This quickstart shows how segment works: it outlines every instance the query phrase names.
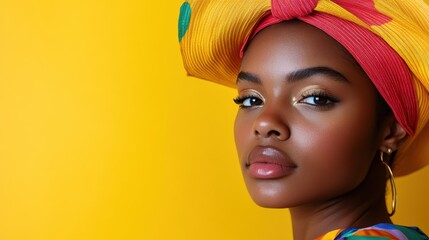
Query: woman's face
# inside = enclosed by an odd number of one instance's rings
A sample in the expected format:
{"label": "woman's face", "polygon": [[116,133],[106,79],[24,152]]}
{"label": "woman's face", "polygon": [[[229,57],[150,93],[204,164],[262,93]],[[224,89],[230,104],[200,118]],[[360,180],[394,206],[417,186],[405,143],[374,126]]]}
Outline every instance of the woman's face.
{"label": "woman's face", "polygon": [[256,203],[265,207],[292,207],[314,203],[322,203],[344,195],[356,188],[365,178],[382,140],[377,121],[377,100],[376,89],[363,71],[349,54],[337,42],[321,31],[302,22],[294,21],[271,26],[258,33],[245,52],[237,82],[238,97],[235,101],[240,105],[235,121],[235,139],[241,167],[248,190]]}

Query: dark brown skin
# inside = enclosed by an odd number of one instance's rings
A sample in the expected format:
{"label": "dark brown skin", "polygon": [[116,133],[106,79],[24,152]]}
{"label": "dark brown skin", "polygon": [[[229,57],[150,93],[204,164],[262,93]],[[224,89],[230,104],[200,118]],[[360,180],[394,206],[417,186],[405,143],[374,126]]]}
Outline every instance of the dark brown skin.
{"label": "dark brown skin", "polygon": [[[298,21],[290,21],[271,26],[263,30],[252,40],[245,53],[240,70],[244,74],[240,74],[237,83],[238,97],[246,99],[237,114],[235,125],[235,140],[244,178],[250,195],[258,205],[271,208],[290,208],[293,224],[294,238],[300,240],[313,239],[335,229],[351,227],[365,227],[380,223],[391,223],[385,204],[385,170],[379,159],[380,151],[386,152],[388,147],[395,151],[405,136],[405,132],[390,115],[381,119],[377,116],[377,92],[371,81],[349,53],[338,43],[319,29]],[[249,174],[248,162],[250,153],[256,147],[270,147],[278,150],[295,166],[287,176],[273,179],[258,179]],[[322,67],[334,70],[345,78],[329,73],[320,72],[308,77],[301,77],[297,80],[287,80],[291,72],[314,67]]]}

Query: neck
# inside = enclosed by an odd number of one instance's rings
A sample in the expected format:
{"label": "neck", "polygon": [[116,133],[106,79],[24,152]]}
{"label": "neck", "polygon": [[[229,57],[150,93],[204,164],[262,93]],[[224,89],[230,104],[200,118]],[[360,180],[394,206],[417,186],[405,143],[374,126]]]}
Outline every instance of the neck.
{"label": "neck", "polygon": [[368,175],[362,183],[350,192],[329,200],[317,203],[301,205],[290,209],[293,226],[294,239],[306,240],[314,239],[328,232],[333,230],[354,227],[360,228],[367,227],[380,223],[391,223],[386,207],[385,200],[385,179],[383,174],[384,170],[381,165],[375,164],[369,172]]}

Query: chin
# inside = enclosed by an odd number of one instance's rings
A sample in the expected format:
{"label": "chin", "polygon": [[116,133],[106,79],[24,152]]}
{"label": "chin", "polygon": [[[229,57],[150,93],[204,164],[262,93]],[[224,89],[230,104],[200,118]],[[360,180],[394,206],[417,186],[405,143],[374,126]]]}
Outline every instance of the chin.
{"label": "chin", "polygon": [[279,209],[290,208],[288,205],[281,202],[269,202],[265,201],[259,202],[261,201],[253,201],[259,206],[265,208]]}
{"label": "chin", "polygon": [[249,192],[252,199],[258,206],[266,208],[289,208],[294,206],[295,205],[290,197],[292,196],[286,196],[280,192],[272,188],[269,188],[265,187],[267,188],[253,189],[248,189]]}

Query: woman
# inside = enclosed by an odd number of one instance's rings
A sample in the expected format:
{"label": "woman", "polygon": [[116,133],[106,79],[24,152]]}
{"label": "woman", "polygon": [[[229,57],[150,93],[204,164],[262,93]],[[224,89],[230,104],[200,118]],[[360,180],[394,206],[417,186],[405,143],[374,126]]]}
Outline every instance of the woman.
{"label": "woman", "polygon": [[[200,1],[183,3],[179,23],[179,36],[185,67],[190,75],[238,88],[238,97],[234,100],[239,106],[235,124],[235,139],[243,175],[249,192],[255,202],[262,207],[290,208],[295,239],[357,239],[378,237],[382,239],[429,239],[417,228],[394,225],[390,219],[395,210],[396,196],[393,177],[408,174],[426,165],[429,148],[423,144],[429,137],[428,121],[429,55],[429,8],[423,1],[364,1],[328,0],[312,1],[274,0],[270,3],[266,1]],[[392,186],[392,208],[389,212],[385,204],[386,179]]]}

